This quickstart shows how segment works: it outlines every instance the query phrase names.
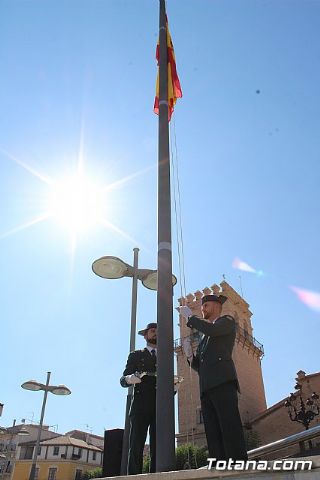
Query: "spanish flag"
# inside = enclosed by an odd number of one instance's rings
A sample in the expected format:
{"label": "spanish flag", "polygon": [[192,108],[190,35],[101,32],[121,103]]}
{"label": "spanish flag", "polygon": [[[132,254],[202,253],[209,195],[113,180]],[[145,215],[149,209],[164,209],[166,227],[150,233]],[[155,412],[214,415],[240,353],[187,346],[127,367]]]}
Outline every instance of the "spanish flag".
{"label": "spanish flag", "polygon": [[[177,99],[182,97],[182,92],[176,68],[176,64],[174,50],[172,41],[168,25],[168,20],[166,21],[167,41],[167,48],[168,70],[168,121],[170,121]],[[154,105],[154,113],[159,114],[159,67],[158,72],[156,86],[156,93]],[[156,58],[159,66],[159,59],[160,53],[159,40],[158,42],[156,52]]]}

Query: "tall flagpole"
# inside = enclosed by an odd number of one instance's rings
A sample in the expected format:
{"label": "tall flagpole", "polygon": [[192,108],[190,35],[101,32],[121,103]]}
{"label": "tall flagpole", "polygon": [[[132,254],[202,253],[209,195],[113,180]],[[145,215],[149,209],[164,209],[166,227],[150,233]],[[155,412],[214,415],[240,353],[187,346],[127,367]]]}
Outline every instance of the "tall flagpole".
{"label": "tall flagpole", "polygon": [[168,76],[166,19],[165,0],[160,0],[159,31],[159,104],[158,169],[158,280],[157,303],[157,330],[158,334],[157,349],[157,368],[156,435],[156,468],[158,472],[174,470],[175,464],[174,396],[174,386],[173,382],[174,370],[173,339],[173,298],[172,275],[171,226],[170,168],[169,144],[168,105]]}

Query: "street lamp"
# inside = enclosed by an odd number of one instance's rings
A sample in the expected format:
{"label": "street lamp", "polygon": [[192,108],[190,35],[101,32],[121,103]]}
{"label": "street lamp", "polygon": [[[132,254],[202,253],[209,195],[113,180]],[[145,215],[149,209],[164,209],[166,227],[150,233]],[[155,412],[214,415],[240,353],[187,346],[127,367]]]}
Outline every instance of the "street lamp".
{"label": "street lamp", "polygon": [[[137,298],[137,284],[138,278],[146,288],[153,290],[157,290],[158,286],[158,270],[142,269],[138,269],[138,256],[139,248],[134,247],[134,258],[133,267],[117,257],[111,256],[104,256],[94,261],[92,265],[92,269],[95,274],[106,279],[117,279],[125,277],[133,278],[132,285],[131,323],[130,332],[130,345],[129,352],[135,350],[136,322]],[[129,386],[128,391],[126,405],[125,426],[123,440],[121,467],[121,474],[126,475],[127,471],[127,467],[129,444],[129,410],[133,393],[133,386]],[[176,285],[178,279],[172,274],[172,286]]]}
{"label": "street lamp", "polygon": [[[311,422],[315,417],[320,414],[320,410],[319,395],[315,392],[305,401],[303,400],[301,391],[302,385],[299,383],[297,383],[294,388],[298,391],[295,393],[291,393],[289,398],[285,401],[284,406],[287,409],[290,420],[300,423],[308,430]],[[310,450],[313,448],[311,439],[308,442]],[[300,447],[302,452],[304,450],[303,446],[303,442],[301,442]]]}
{"label": "street lamp", "polygon": [[[137,266],[135,272],[135,267],[123,262],[120,258],[112,256],[104,256],[94,261],[92,265],[93,272],[100,277],[108,279],[117,279],[125,277],[132,277],[134,280],[135,274],[145,287],[152,290],[157,290],[158,276],[157,270],[143,269],[138,269]],[[172,274],[172,286],[176,285],[178,279]],[[134,247],[134,252],[138,255],[139,249]]]}
{"label": "street lamp", "polygon": [[38,453],[44,416],[48,392],[50,392],[56,395],[67,395],[71,394],[71,390],[64,385],[49,385],[50,377],[52,372],[47,372],[47,377],[46,384],[40,383],[34,380],[30,380],[22,384],[21,387],[27,390],[36,391],[44,390],[44,395],[41,412],[41,415],[36,443],[36,444],[33,456],[33,461],[30,473],[29,480],[34,480],[35,476],[36,464]]}

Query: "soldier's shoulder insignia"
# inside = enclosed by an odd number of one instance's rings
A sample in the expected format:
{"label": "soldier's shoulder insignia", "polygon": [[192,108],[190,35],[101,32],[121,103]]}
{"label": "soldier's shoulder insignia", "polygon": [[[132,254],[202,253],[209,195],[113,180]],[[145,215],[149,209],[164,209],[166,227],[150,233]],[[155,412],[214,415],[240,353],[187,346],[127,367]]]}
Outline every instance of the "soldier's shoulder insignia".
{"label": "soldier's shoulder insignia", "polygon": [[131,355],[136,355],[134,356],[138,355],[141,355],[144,351],[145,350],[135,350],[131,352]]}

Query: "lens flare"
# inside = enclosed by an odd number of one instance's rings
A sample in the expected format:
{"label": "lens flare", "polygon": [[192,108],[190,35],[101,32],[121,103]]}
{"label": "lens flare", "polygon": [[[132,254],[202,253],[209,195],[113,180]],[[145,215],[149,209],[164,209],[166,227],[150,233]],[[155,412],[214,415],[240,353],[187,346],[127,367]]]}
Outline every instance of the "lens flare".
{"label": "lens flare", "polygon": [[290,288],[296,295],[299,300],[307,306],[312,309],[318,312],[320,312],[320,293],[318,292],[308,290],[293,286],[290,286]]}
{"label": "lens flare", "polygon": [[237,257],[233,260],[232,265],[232,267],[239,270],[246,272],[253,273],[258,277],[264,276],[266,274],[261,270],[257,270],[255,269],[247,263],[241,260]]}
{"label": "lens flare", "polygon": [[233,260],[232,265],[232,267],[239,270],[252,273],[258,273],[258,271],[256,270],[247,263],[241,260],[237,257]]}

